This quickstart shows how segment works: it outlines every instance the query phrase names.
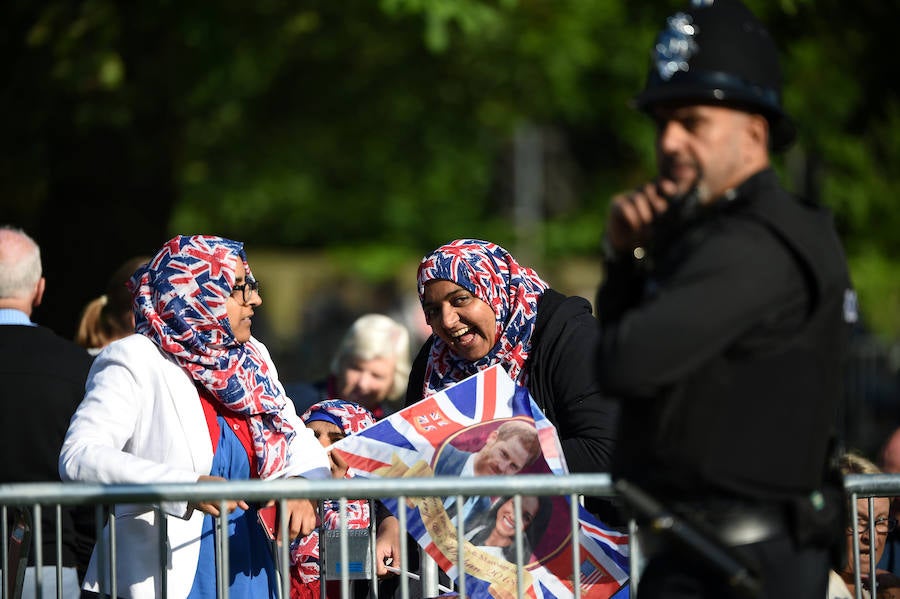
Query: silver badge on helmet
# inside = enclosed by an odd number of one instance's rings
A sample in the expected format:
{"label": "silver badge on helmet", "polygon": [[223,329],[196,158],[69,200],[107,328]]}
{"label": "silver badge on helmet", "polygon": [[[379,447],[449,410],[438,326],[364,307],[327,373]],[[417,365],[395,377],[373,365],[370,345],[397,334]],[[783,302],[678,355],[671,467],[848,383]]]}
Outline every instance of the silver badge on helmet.
{"label": "silver badge on helmet", "polygon": [[699,32],[690,15],[680,12],[673,15],[667,19],[667,28],[660,32],[655,48],[655,60],[657,69],[661,78],[666,82],[679,71],[689,71],[689,61],[698,48],[697,44],[693,37]]}

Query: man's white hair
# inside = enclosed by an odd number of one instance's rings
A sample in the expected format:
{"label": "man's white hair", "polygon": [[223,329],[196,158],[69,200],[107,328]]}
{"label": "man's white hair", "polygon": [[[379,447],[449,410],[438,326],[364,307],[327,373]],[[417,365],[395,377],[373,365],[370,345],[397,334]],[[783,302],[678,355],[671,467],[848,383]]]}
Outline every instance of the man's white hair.
{"label": "man's white hair", "polygon": [[40,249],[36,242],[22,230],[8,225],[0,226],[0,298],[9,298],[26,299],[30,297],[42,275]]}

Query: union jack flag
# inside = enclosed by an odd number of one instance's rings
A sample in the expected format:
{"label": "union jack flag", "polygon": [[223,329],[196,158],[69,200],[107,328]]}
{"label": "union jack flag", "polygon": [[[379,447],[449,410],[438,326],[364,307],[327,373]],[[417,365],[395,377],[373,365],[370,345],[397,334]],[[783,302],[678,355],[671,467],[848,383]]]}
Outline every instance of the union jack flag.
{"label": "union jack flag", "polygon": [[[444,389],[358,433],[349,436],[331,446],[347,461],[352,475],[370,478],[434,474],[443,456],[473,454],[504,422],[517,421],[533,425],[540,447],[538,458],[520,472],[565,475],[568,471],[555,428],[537,406],[524,387],[516,385],[500,365],[495,365]],[[534,529],[526,544],[524,578],[527,587],[521,596],[540,598],[574,597],[573,549],[568,496],[531,498],[539,506],[523,536]],[[627,594],[628,570],[628,537],[600,523],[593,515],[578,506],[580,566],[580,590],[583,597],[604,599]],[[458,518],[444,513],[444,498],[414,498],[422,501],[406,511],[408,530],[451,578],[458,581],[456,539]],[[510,559],[503,549],[479,545],[477,525],[472,527],[464,552],[467,594],[476,598],[516,593],[515,558]],[[479,521],[485,528],[508,498],[487,498],[490,511],[482,506]],[[397,499],[384,499],[384,504],[397,515]],[[464,532],[470,533],[470,518],[464,517]],[[538,526],[538,513],[543,513],[544,521]],[[521,502],[524,514],[526,501],[524,495]]]}

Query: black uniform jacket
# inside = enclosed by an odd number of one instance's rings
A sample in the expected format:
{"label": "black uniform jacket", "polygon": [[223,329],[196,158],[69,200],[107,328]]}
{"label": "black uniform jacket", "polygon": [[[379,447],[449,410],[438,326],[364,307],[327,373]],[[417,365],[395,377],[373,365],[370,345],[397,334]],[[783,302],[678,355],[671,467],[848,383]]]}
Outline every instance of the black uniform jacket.
{"label": "black uniform jacket", "polygon": [[661,493],[666,497],[703,495],[713,491],[760,499],[777,499],[807,495],[822,484],[841,393],[841,371],[855,306],[844,255],[828,211],[794,198],[779,186],[775,173],[769,168],[747,179],[730,198],[723,198],[678,225],[666,246],[653,248],[648,263],[626,260],[607,263],[607,276],[598,296],[598,311],[604,330],[597,364],[605,390],[623,396],[622,425],[613,473]]}

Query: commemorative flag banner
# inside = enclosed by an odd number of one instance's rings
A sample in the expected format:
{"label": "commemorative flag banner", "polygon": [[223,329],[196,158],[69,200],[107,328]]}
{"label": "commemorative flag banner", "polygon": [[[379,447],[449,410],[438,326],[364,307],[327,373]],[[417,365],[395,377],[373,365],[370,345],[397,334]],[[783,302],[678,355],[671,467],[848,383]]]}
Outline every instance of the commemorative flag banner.
{"label": "commemorative flag banner", "polygon": [[[346,437],[332,446],[347,462],[352,476],[368,477],[464,476],[519,473],[564,475],[568,472],[556,429],[543,414],[525,388],[517,386],[500,365],[495,365],[428,397],[358,433]],[[517,597],[514,501],[512,497],[467,497],[460,507],[454,497],[409,497],[407,513],[408,531],[447,574],[459,584],[458,526],[463,525],[466,594],[473,597]],[[569,497],[559,496],[521,496],[521,520],[524,551],[523,596],[539,598],[574,597],[573,553]],[[599,599],[627,595],[628,569],[628,536],[609,528],[579,505],[580,596]],[[398,511],[397,499],[385,498],[382,503],[396,515]]]}

